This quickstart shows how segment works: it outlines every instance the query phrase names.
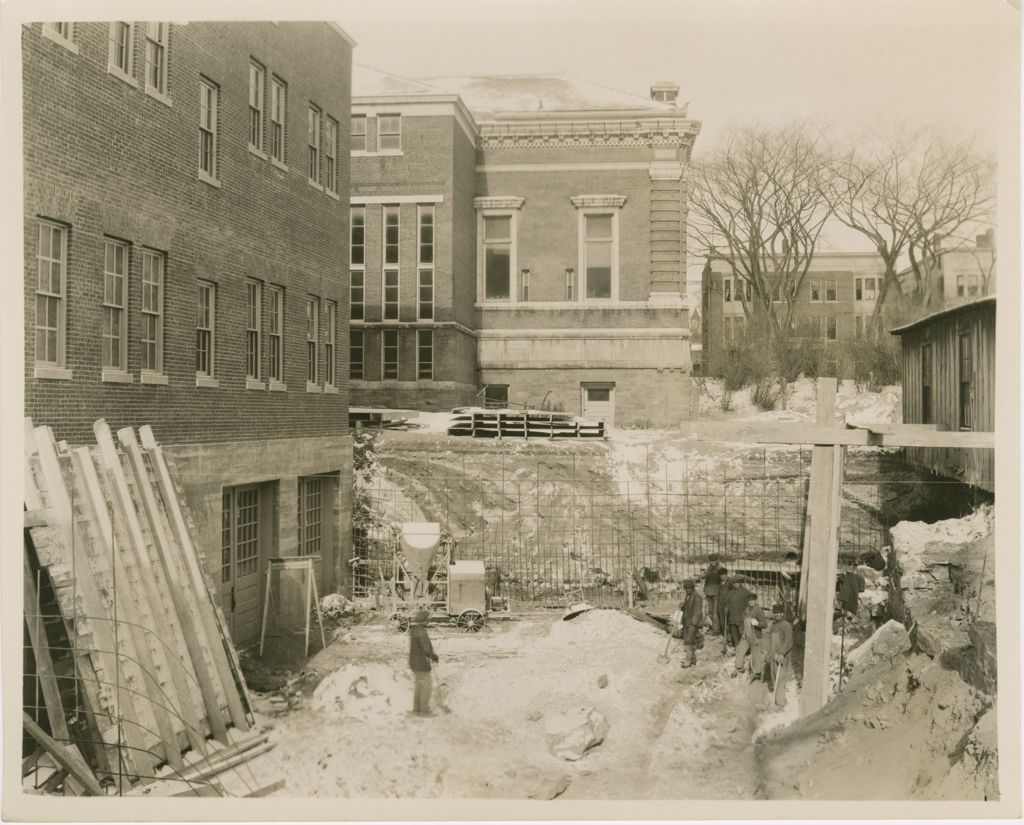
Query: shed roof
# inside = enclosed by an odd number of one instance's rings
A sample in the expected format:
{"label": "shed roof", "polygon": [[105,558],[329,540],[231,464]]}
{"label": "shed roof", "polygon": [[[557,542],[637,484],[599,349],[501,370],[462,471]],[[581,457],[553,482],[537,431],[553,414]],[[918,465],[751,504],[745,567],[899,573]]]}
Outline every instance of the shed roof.
{"label": "shed roof", "polygon": [[926,325],[940,318],[955,315],[966,310],[990,303],[994,305],[996,301],[996,295],[988,295],[964,302],[935,312],[909,323],[890,330],[890,334],[901,335]]}

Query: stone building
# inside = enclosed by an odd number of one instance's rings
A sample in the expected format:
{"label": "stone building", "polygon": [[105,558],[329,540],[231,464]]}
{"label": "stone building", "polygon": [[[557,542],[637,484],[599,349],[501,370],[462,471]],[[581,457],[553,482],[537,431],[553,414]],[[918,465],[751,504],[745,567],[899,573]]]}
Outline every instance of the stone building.
{"label": "stone building", "polygon": [[[798,293],[794,316],[798,333],[831,341],[839,341],[863,334],[874,311],[885,267],[876,253],[846,253],[816,252]],[[703,364],[706,372],[713,374],[716,357],[720,358],[724,346],[742,339],[752,308],[753,288],[749,281],[734,274],[727,258],[711,258],[705,267],[702,279],[701,339]]]}
{"label": "stone building", "polygon": [[315,557],[322,592],[335,589],[346,572],[349,545],[351,443],[347,434],[348,299],[344,263],[348,256],[349,132],[352,41],[338,26],[318,23],[111,22],[31,24],[22,31],[24,84],[25,414],[71,444],[93,442],[92,422],[103,417],[114,428],[150,424],[168,455],[195,519],[209,576],[218,584],[235,638],[243,642],[258,633],[266,558],[301,554]]}
{"label": "stone building", "polygon": [[563,75],[456,77],[409,80],[356,67],[353,98],[351,358],[353,404],[427,409],[485,402],[559,409],[612,423],[675,423],[690,414],[691,388],[685,281],[686,169],[699,126],[676,101],[678,86],[657,83],[648,99],[617,92]]}

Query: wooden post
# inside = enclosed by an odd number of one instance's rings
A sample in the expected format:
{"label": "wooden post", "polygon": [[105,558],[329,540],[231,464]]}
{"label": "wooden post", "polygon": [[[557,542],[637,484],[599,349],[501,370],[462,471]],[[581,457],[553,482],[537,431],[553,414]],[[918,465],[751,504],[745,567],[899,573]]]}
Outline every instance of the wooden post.
{"label": "wooden post", "polygon": [[265,598],[261,626],[260,645],[259,652],[260,658],[263,655],[268,616],[270,607],[271,591],[271,564],[268,560],[266,579]]}
{"label": "wooden post", "polygon": [[36,674],[43,696],[49,726],[56,739],[64,743],[71,742],[53,664],[38,601],[34,577],[26,554],[24,560],[24,602],[25,622],[28,629],[35,665]]}
{"label": "wooden post", "polygon": [[308,651],[312,606],[311,602],[312,596],[312,569],[306,579],[305,597],[305,638],[304,655],[308,658]]}
{"label": "wooden post", "polygon": [[321,608],[320,610],[318,588],[314,575],[314,571],[311,567],[310,578],[312,582],[314,604],[319,626],[322,644],[322,649],[326,649],[326,642],[322,619]]}

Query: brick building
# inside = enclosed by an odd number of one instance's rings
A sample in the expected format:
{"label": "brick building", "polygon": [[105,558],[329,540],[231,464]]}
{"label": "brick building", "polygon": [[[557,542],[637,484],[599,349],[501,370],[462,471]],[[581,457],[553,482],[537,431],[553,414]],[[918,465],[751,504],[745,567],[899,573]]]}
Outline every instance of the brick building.
{"label": "brick building", "polygon": [[[941,250],[931,266],[921,266],[922,275],[932,278],[929,309],[939,309],[972,300],[979,297],[996,294],[996,262],[997,254],[994,231],[990,229],[984,233],[976,235],[975,243]],[[897,274],[904,295],[912,293],[918,287],[913,269],[908,267]]]}
{"label": "brick building", "polygon": [[[798,291],[794,322],[801,334],[829,341],[839,341],[863,334],[874,310],[884,270],[881,260],[876,253],[843,253],[817,252],[812,259],[807,275]],[[724,345],[741,339],[749,320],[753,290],[750,282],[734,274],[727,259],[711,258],[705,267],[702,278],[701,338],[703,363],[708,374],[713,374],[715,359],[720,357]]]}
{"label": "brick building", "polygon": [[237,641],[258,634],[266,558],[302,554],[315,557],[323,592],[335,589],[344,573],[349,532],[351,445],[347,432],[348,299],[343,266],[348,256],[349,132],[352,41],[335,25],[315,23],[114,22],[32,24],[23,28],[24,116],[25,368],[26,414],[72,444],[92,442],[92,421],[104,417],[112,428],[150,424],[168,454],[195,518],[209,574],[218,584]]}
{"label": "brick building", "polygon": [[406,79],[357,68],[352,123],[352,294],[351,364],[353,403],[428,409],[483,401],[553,407],[614,423],[641,421],[662,424],[677,422],[689,412],[691,380],[685,291],[686,168],[699,127],[676,102],[676,85],[658,83],[644,99],[561,76]]}

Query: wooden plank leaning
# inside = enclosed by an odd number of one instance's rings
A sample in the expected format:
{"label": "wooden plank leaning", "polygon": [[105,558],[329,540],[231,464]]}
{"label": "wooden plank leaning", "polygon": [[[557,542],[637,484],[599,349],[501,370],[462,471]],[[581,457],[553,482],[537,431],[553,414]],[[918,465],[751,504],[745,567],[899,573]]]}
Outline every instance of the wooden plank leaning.
{"label": "wooden plank leaning", "polygon": [[83,786],[86,795],[103,796],[104,792],[92,772],[79,754],[71,749],[65,747],[47,734],[28,714],[23,711],[23,728],[52,756],[54,760]]}
{"label": "wooden plank leaning", "polygon": [[142,552],[143,539],[134,516],[134,506],[126,486],[120,461],[105,421],[100,420],[94,424],[99,450],[100,463],[105,471],[100,479],[113,506],[113,531],[118,552],[112,555],[119,566],[118,582],[128,582],[128,587],[120,586],[120,593],[127,591],[131,594],[119,602],[132,610],[133,616],[129,625],[147,684],[147,691],[166,759],[173,767],[180,769],[184,766],[176,731],[184,725],[175,726],[172,720],[178,700],[160,635],[164,629],[153,617],[150,606],[159,603],[150,582],[146,580],[146,562]]}
{"label": "wooden plank leaning", "polygon": [[249,722],[239,694],[239,686],[244,690],[244,680],[237,660],[229,657],[231,646],[229,634],[221,616],[216,609],[205,576],[199,565],[199,560],[162,451],[148,425],[139,428],[139,436],[143,447],[150,453],[157,476],[158,487],[170,517],[179,548],[200,609],[200,616],[211,644],[211,651],[223,688],[232,722],[241,731],[249,730]]}
{"label": "wooden plank leaning", "polygon": [[[173,539],[164,528],[163,521],[164,516],[158,505],[140,447],[132,428],[118,430],[118,438],[130,461],[138,490],[151,525],[155,545],[184,636],[187,648],[202,697],[207,721],[214,736],[221,741],[227,741],[227,729],[223,719],[217,691],[211,674],[212,664],[209,650],[211,643],[207,640],[205,630],[199,619],[199,610],[190,584],[185,584],[178,547],[173,547]],[[198,750],[205,752],[205,743],[200,743]]]}
{"label": "wooden plank leaning", "polygon": [[[28,631],[34,659],[36,676],[42,693],[50,729],[56,739],[69,744],[70,738],[62,701],[50,653],[49,643],[46,635],[43,617],[41,616],[35,580],[28,557],[24,556],[24,619]],[[23,697],[23,706],[28,697]]]}
{"label": "wooden plank leaning", "polygon": [[[25,447],[26,469],[25,497],[30,507],[43,505],[32,468],[37,461],[42,486],[46,491],[52,521],[48,533],[50,562],[47,566],[55,585],[62,612],[71,612],[64,618],[73,620],[70,632],[84,636],[80,650],[86,651],[87,655],[76,657],[76,670],[86,692],[94,690],[96,698],[96,709],[108,712],[113,709],[110,700],[110,681],[116,671],[116,657],[101,591],[92,573],[88,551],[74,552],[74,521],[72,504],[57,458],[53,435],[48,427],[33,427],[30,420],[26,419]],[[125,770],[134,772],[152,768],[152,763],[145,757],[135,760],[129,756],[124,763]],[[118,734],[112,718],[112,726],[100,735],[111,745],[109,733]],[[59,568],[72,584],[70,593],[66,585],[58,584],[63,576],[54,574]],[[101,717],[97,714],[92,718],[98,731],[101,727]]]}

